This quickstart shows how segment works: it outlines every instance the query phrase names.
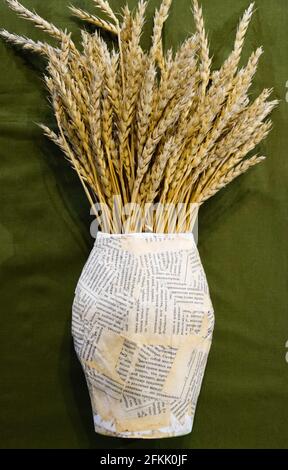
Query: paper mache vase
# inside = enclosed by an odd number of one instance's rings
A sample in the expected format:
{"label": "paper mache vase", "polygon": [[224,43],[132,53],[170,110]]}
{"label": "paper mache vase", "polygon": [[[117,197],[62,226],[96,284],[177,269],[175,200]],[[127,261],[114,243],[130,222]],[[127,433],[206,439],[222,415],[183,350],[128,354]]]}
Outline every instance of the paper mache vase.
{"label": "paper mache vase", "polygon": [[128,438],[158,438],[184,435],[191,432],[195,411],[211,343],[214,324],[214,314],[206,278],[195,241],[192,233],[168,234],[149,233],[109,234],[98,232],[94,246],[80,277],[75,293],[73,308],[72,332],[76,351],[84,371],[90,395],[96,432],[106,435]]}

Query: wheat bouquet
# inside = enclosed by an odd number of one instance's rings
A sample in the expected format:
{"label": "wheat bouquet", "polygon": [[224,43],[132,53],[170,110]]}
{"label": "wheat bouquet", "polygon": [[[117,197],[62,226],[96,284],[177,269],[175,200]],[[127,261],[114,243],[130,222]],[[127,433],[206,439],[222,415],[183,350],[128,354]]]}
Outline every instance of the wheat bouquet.
{"label": "wheat bouquet", "polygon": [[[272,90],[266,88],[251,104],[248,92],[262,52],[261,47],[252,53],[245,68],[238,68],[245,36],[253,11],[253,3],[245,12],[238,26],[233,51],[219,70],[212,70],[212,62],[201,9],[195,0],[192,7],[197,31],[176,50],[163,51],[162,31],[173,0],[163,0],[155,14],[151,49],[147,51],[140,46],[147,2],[140,0],[134,13],[126,6],[117,15],[106,0],[94,0],[94,6],[99,10],[92,14],[75,7],[70,7],[75,15],[95,26],[95,32],[82,31],[81,51],[76,47],[70,35],[27,9],[15,0],[6,0],[11,9],[60,42],[56,47],[2,30],[1,35],[8,41],[45,57],[48,62],[45,78],[57,122],[57,130],[41,125],[46,135],[61,148],[79,177],[96,218],[99,231],[92,251],[82,273],[75,292],[72,329],[76,351],[84,370],[90,394],[96,431],[114,436],[151,438],[181,435],[191,431],[197,401],[212,338],[214,315],[206,278],[191,231],[200,205],[238,176],[266,158],[258,155],[246,156],[271,130],[271,121],[265,119],[278,102],[268,100]],[[111,36],[111,48],[103,40],[102,29]]]}

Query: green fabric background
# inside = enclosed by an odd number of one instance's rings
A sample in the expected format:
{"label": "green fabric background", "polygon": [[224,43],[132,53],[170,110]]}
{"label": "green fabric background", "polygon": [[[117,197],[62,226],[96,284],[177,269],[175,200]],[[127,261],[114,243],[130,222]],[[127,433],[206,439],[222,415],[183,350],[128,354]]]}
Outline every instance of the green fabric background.
{"label": "green fabric background", "polygon": [[[259,147],[259,152],[269,156],[265,163],[240,178],[207,203],[200,213],[200,253],[207,274],[216,315],[215,333],[192,434],[175,439],[147,441],[105,438],[94,433],[88,393],[82,372],[73,349],[70,328],[74,289],[93,242],[89,234],[90,221],[89,208],[79,182],[56,148],[43,137],[35,122],[53,123],[53,117],[47,101],[41,74],[45,63],[32,55],[13,48],[0,41],[0,211],[1,326],[0,447],[5,448],[243,448],[288,448],[288,364],[285,359],[288,336],[287,293],[287,192],[288,170],[287,162],[288,104],[286,100],[288,73],[288,49],[287,44],[288,0],[256,0],[257,9],[247,38],[244,57],[262,43],[265,50],[251,94],[259,92],[263,87],[275,87],[274,97],[281,99],[280,107],[273,113],[274,129],[268,139]],[[249,0],[202,0],[211,47],[216,66],[220,65],[232,47],[238,19]],[[165,45],[177,45],[194,30],[189,0],[174,0],[171,16],[165,28]],[[67,8],[68,0],[22,0],[25,4],[62,27],[71,29],[79,39],[78,22],[71,17]],[[35,38],[46,37],[30,24],[16,17],[1,0],[0,9],[1,27]],[[74,4],[90,9],[91,0],[74,0]],[[149,41],[152,21],[147,21],[144,41]],[[148,12],[150,17],[159,0],[150,0]],[[120,8],[125,1],[113,0],[110,4]]]}

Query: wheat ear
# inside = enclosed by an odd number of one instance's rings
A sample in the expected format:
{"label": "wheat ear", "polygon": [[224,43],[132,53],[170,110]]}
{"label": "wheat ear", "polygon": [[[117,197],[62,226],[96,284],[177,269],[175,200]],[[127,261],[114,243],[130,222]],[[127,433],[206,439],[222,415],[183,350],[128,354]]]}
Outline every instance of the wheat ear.
{"label": "wheat ear", "polygon": [[249,159],[242,162],[235,167],[226,174],[223,175],[214,182],[213,185],[209,186],[198,196],[196,200],[192,199],[191,203],[192,202],[202,203],[201,204],[214,195],[220,190],[226,186],[236,178],[247,171],[250,168],[263,161],[267,157],[261,156],[254,156]]}
{"label": "wheat ear", "polygon": [[89,13],[80,8],[78,8],[74,6],[69,6],[69,8],[73,14],[75,16],[79,18],[84,21],[88,22],[109,32],[116,35],[118,34],[117,29],[112,23],[105,20]]}
{"label": "wheat ear", "polygon": [[154,18],[154,24],[152,40],[151,56],[154,61],[158,63],[162,71],[165,67],[165,63],[164,60],[162,38],[162,34],[164,25],[169,15],[169,11],[173,0],[163,0],[159,9],[160,10],[156,10]]}
{"label": "wheat ear", "polygon": [[201,79],[200,90],[200,101],[202,101],[205,95],[207,86],[210,78],[211,59],[210,57],[208,40],[206,35],[203,16],[202,9],[199,5],[197,0],[193,0],[193,8],[196,30],[198,34],[200,47],[200,75]]}
{"label": "wheat ear", "polygon": [[96,6],[109,17],[114,21],[116,27],[118,39],[119,52],[120,56],[121,65],[122,83],[123,91],[124,93],[125,86],[124,65],[123,51],[122,47],[121,34],[121,29],[119,21],[117,17],[114,13],[108,1],[106,0],[93,0]]}
{"label": "wheat ear", "polygon": [[36,42],[28,38],[14,34],[9,33],[9,32],[4,29],[3,29],[1,30],[0,31],[0,35],[8,42],[15,45],[22,47],[23,49],[31,51],[45,56],[49,55],[49,50],[52,50],[53,48],[44,43],[40,41]]}
{"label": "wheat ear", "polygon": [[245,38],[248,29],[254,10],[254,1],[244,13],[244,14],[239,24],[237,31],[234,45],[234,49],[219,71],[215,71],[212,75],[213,87],[222,86],[230,80],[231,85],[232,83],[231,79],[235,74],[240,60]]}
{"label": "wheat ear", "polygon": [[153,102],[155,86],[156,70],[153,61],[148,66],[144,76],[139,98],[139,103],[137,109],[137,116],[136,123],[137,129],[137,141],[136,146],[138,158],[142,153],[147,137],[147,133],[149,129],[150,123],[150,119],[152,114],[153,108]]}
{"label": "wheat ear", "polygon": [[61,41],[65,35],[65,32],[58,28],[53,24],[47,21],[40,16],[36,13],[29,10],[16,0],[5,0],[9,7],[14,11],[21,17],[25,19],[34,23],[37,28],[41,29],[53,37]]}
{"label": "wheat ear", "polygon": [[153,164],[150,172],[146,173],[146,177],[144,183],[140,186],[139,195],[142,202],[144,201],[149,203],[153,201],[157,195],[163,178],[166,166],[168,161],[175,149],[175,138],[171,137],[164,144],[162,152],[158,155]]}

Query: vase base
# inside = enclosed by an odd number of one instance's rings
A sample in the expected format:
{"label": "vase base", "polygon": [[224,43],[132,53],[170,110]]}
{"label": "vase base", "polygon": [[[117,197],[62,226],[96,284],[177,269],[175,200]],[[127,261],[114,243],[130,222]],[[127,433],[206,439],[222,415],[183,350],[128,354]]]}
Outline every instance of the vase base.
{"label": "vase base", "polygon": [[181,424],[173,417],[172,418],[170,426],[152,430],[122,431],[117,431],[115,425],[112,421],[103,421],[99,415],[94,415],[94,422],[95,432],[102,435],[121,438],[132,439],[152,439],[167,438],[178,437],[186,435],[191,433],[193,424],[192,417],[188,416],[186,417],[185,422]]}

